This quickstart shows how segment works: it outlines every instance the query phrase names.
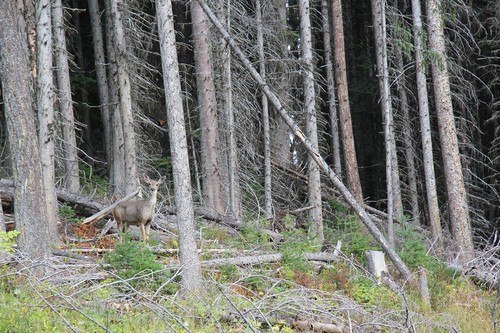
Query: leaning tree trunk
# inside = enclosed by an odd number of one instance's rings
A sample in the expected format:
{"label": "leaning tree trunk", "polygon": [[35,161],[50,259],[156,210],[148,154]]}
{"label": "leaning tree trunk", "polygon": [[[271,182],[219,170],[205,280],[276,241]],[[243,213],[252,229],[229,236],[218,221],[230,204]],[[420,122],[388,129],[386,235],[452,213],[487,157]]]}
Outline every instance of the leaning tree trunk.
{"label": "leaning tree trunk", "polygon": [[[10,52],[0,52],[0,79],[2,83],[5,113],[11,151],[16,157],[13,161],[15,193],[15,208],[14,215],[20,235],[18,243],[20,251],[36,263],[50,256],[50,240],[53,235],[49,235],[49,226],[47,216],[47,206],[44,200],[45,194],[41,165],[39,144],[36,137],[32,92],[32,86],[28,53],[28,45],[26,41],[24,27],[18,25],[20,21],[12,1],[0,1],[0,46]],[[49,29],[42,30],[45,38],[50,34],[50,16],[44,15],[43,25]],[[50,8],[49,2],[40,4],[40,9]]]}
{"label": "leaning tree trunk", "polygon": [[136,146],[134,120],[132,106],[129,60],[127,56],[128,52],[126,45],[126,40],[123,27],[122,12],[121,14],[123,3],[121,0],[111,0],[110,12],[113,29],[112,31],[115,50],[117,71],[119,102],[119,107],[122,124],[124,149],[125,179],[125,190],[128,194],[136,190],[138,182]]}
{"label": "leaning tree trunk", "polygon": [[434,161],[432,141],[432,133],[430,121],[429,104],[427,86],[426,70],[423,52],[424,52],[423,37],[424,31],[422,25],[420,0],[412,0],[413,30],[413,34],[415,49],[415,54],[417,89],[420,118],[420,128],[422,145],[426,195],[427,195],[427,204],[432,236],[432,240],[438,253],[442,252],[442,232],[440,219],[434,167]]}
{"label": "leaning tree trunk", "polygon": [[221,196],[220,156],[219,151],[219,145],[216,96],[211,54],[209,29],[206,16],[196,1],[191,2],[191,12],[193,24],[193,34],[194,54],[196,70],[197,94],[198,98],[201,133],[200,139],[202,159],[202,181],[204,204],[208,207],[220,213],[225,211]]}
{"label": "leaning tree trunk", "polygon": [[189,292],[194,296],[200,292],[202,279],[199,260],[195,238],[194,217],[188,152],[180,80],[175,38],[171,0],[157,0],[156,5],[156,11],[162,63],[164,87],[166,96],[166,105],[174,181],[175,198],[179,235],[180,263],[182,267],[182,277],[181,284],[183,292]]}
{"label": "leaning tree trunk", "polygon": [[339,117],[345,164],[345,175],[348,186],[358,201],[363,203],[363,197],[358,168],[351,117],[348,90],[348,86],[346,68],[343,21],[342,10],[342,4],[341,0],[332,0],[333,20],[333,34],[335,73],[335,77],[337,85],[337,92],[339,107]]}
{"label": "leaning tree trunk", "polygon": [[36,21],[37,41],[37,77],[37,87],[36,91],[39,127],[39,137],[40,153],[42,164],[43,178],[45,193],[45,199],[47,207],[47,216],[49,227],[49,233],[54,242],[58,242],[57,215],[58,211],[55,184],[55,127],[54,106],[53,76],[52,69],[53,65],[52,54],[52,39],[51,8],[50,1],[46,0],[42,0],[36,3],[36,17],[39,19]]}
{"label": "leaning tree trunk", "polygon": [[56,66],[56,71],[58,90],[60,117],[60,121],[62,129],[62,155],[64,170],[64,186],[70,191],[74,193],[79,192],[80,187],[78,157],[78,151],[76,142],[75,125],[71,87],[69,72],[69,67],[64,26],[64,21],[62,4],[62,0],[55,0],[52,4],[52,17],[54,36],[54,43]]}
{"label": "leaning tree trunk", "polygon": [[[306,112],[306,134],[314,148],[319,151],[317,123],[316,105],[315,101],[314,72],[312,49],[312,42],[310,16],[309,0],[299,0],[299,8],[302,61],[305,68],[303,79],[304,93],[304,108]],[[309,155],[308,160],[308,197],[309,205],[314,207],[309,211],[310,227],[310,235],[318,245],[322,245],[324,241],[321,187],[321,178],[319,166],[315,162],[313,158]]]}
{"label": "leaning tree trunk", "polygon": [[362,205],[337,176],[317,150],[310,142],[298,126],[285,109],[278,98],[259,74],[250,61],[236,43],[231,37],[210,9],[202,0],[197,0],[214,25],[229,44],[233,51],[268,98],[270,102],[287,124],[295,136],[302,142],[308,153],[329,178],[340,193],[356,213],[369,231],[385,251],[403,277],[412,283],[416,282],[409,269],[394,250],[380,231]]}
{"label": "leaning tree trunk", "polygon": [[455,240],[460,250],[460,257],[458,258],[461,263],[466,263],[474,258],[474,252],[467,197],[460,157],[456,126],[454,117],[446,55],[443,22],[441,13],[442,9],[441,0],[427,0],[427,14],[430,51],[437,55],[437,60],[432,63],[432,71],[436,109],[442,154],[445,179],[452,232]]}

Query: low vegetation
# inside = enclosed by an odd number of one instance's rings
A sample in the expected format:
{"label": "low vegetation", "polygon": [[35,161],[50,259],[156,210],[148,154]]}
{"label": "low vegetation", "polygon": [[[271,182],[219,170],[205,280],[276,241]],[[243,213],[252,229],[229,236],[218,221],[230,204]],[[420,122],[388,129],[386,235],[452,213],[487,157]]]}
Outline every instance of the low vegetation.
{"label": "low vegetation", "polygon": [[[114,249],[91,257],[57,257],[44,264],[51,273],[41,280],[30,269],[40,263],[29,263],[16,258],[18,265],[3,265],[0,270],[0,332],[18,333],[39,332],[292,332],[300,331],[339,332],[497,332],[496,324],[500,318],[497,308],[498,293],[474,283],[426,254],[425,240],[417,230],[410,226],[400,227],[397,232],[399,254],[414,271],[423,266],[428,272],[431,306],[425,305],[416,287],[404,286],[404,293],[396,293],[384,285],[378,285],[365,269],[364,251],[379,249],[360,229],[354,217],[347,216],[329,223],[327,243],[333,244],[341,238],[343,246],[336,262],[312,262],[305,259],[302,253],[318,251],[303,228],[288,228],[282,232],[282,242],[273,242],[261,232],[258,225],[250,226],[238,233],[230,232],[222,226],[206,225],[201,220],[197,226],[203,231],[199,240],[202,260],[235,257],[243,254],[282,253],[282,260],[249,266],[225,264],[204,268],[204,294],[179,296],[179,270],[175,248],[166,253],[157,250],[162,247],[152,241],[146,244],[131,239],[130,234],[125,234],[122,241],[98,243],[111,244]],[[16,233],[1,233],[0,252],[12,252]],[[69,223],[77,224],[69,207],[62,209]],[[391,269],[391,274],[400,287],[405,284],[398,279],[397,272]],[[291,227],[293,218],[288,216],[285,220]]]}

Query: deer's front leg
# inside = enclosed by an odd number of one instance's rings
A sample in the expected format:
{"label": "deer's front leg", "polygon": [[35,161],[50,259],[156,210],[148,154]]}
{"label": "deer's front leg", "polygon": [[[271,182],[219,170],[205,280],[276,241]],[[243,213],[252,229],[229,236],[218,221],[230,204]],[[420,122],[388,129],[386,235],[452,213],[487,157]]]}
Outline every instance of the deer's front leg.
{"label": "deer's front leg", "polygon": [[140,230],[141,239],[144,241],[147,241],[146,229],[144,224],[140,224],[139,226]]}

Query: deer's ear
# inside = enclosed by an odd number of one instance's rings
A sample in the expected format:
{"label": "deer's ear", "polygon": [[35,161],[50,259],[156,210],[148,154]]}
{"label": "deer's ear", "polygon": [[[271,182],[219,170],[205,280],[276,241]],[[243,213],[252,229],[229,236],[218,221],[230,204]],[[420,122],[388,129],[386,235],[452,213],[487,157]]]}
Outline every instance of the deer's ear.
{"label": "deer's ear", "polygon": [[143,175],[142,173],[142,179],[147,182],[149,183],[150,182],[150,178],[144,173]]}
{"label": "deer's ear", "polygon": [[163,176],[158,180],[158,184],[159,184],[163,183],[166,177],[164,176]]}

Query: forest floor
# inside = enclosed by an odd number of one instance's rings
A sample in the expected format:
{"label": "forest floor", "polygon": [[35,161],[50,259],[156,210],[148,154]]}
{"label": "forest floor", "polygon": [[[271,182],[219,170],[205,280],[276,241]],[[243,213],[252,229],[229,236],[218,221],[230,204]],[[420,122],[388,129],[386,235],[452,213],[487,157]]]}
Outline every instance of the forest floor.
{"label": "forest floor", "polygon": [[[61,208],[61,246],[54,252],[55,256],[46,262],[30,262],[14,256],[0,256],[0,332],[18,333],[37,332],[364,332],[431,332],[498,333],[500,318],[499,289],[494,290],[458,273],[426,253],[426,240],[421,231],[409,225],[400,225],[397,229],[398,254],[415,273],[422,267],[426,268],[430,295],[430,305],[423,301],[417,288],[406,284],[389,262],[389,273],[400,289],[396,290],[378,282],[366,269],[365,250],[380,250],[372,239],[361,232],[355,217],[345,214],[325,224],[326,247],[318,250],[307,236],[306,228],[296,227],[299,222],[295,216],[286,215],[279,221],[282,228],[279,241],[263,232],[272,222],[264,220],[248,224],[239,230],[202,219],[197,220],[197,238],[203,270],[203,291],[197,295],[180,295],[180,272],[175,222],[165,216],[158,217],[163,221],[153,232],[151,241],[147,244],[134,240],[138,232],[133,228],[121,241],[113,231],[101,237],[105,221],[83,225],[68,206]],[[46,275],[36,275],[34,267],[46,267]],[[307,253],[323,253],[308,257]],[[0,251],[7,252],[6,247],[0,247]]]}

